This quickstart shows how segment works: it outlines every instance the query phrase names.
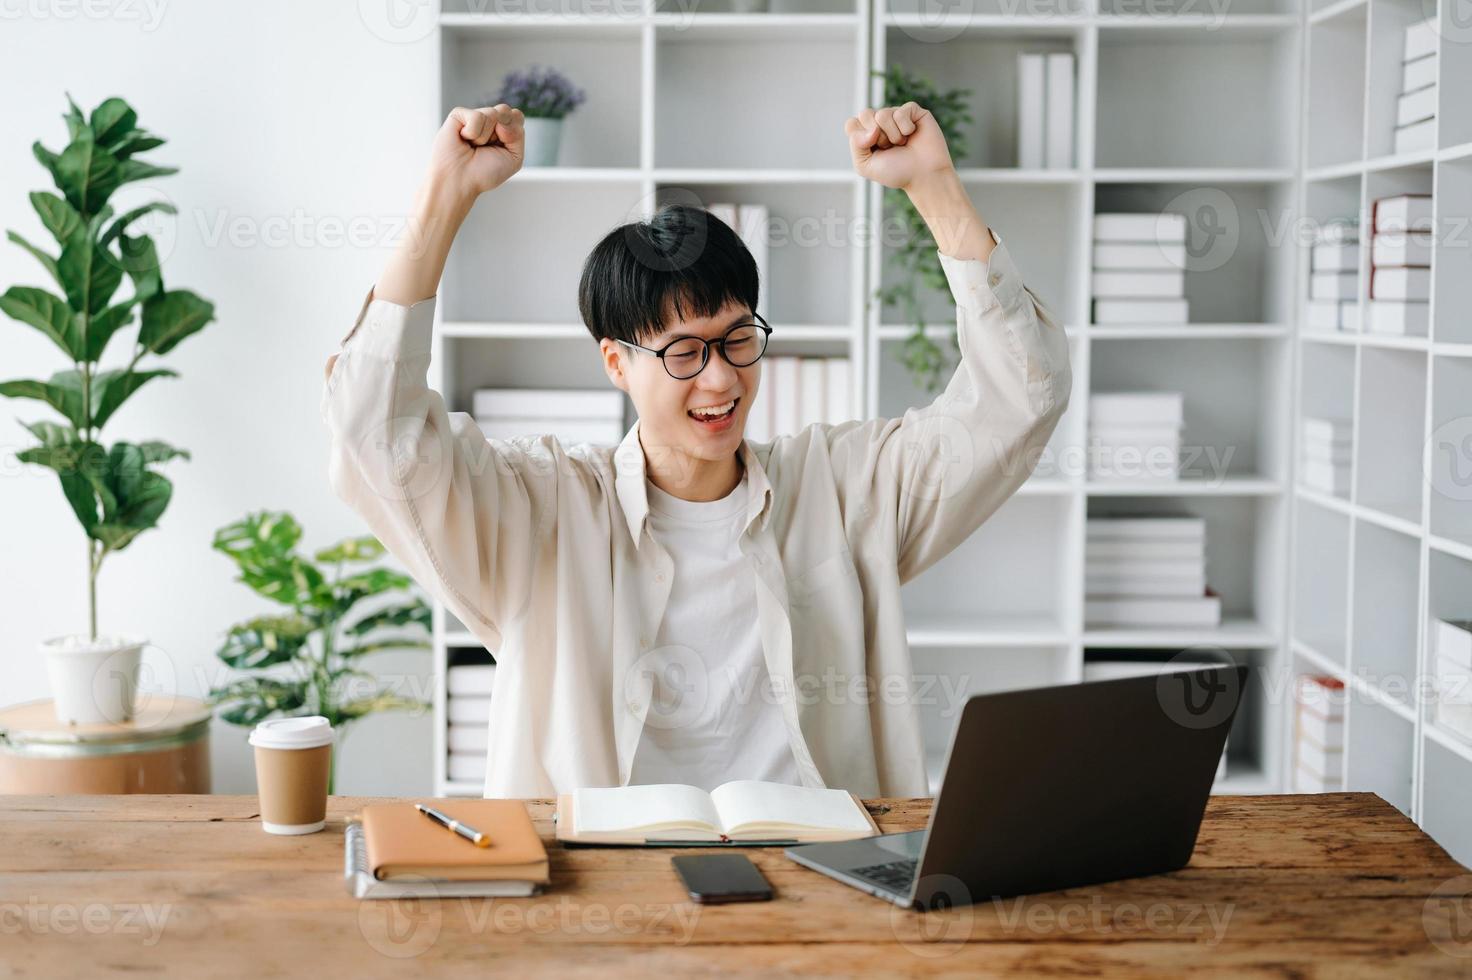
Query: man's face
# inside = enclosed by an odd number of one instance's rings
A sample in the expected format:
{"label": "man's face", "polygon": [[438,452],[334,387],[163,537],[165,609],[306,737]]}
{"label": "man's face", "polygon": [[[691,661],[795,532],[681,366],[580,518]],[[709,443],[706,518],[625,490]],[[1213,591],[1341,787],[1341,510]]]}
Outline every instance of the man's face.
{"label": "man's face", "polygon": [[[761,361],[743,368],[733,367],[714,346],[702,371],[691,379],[678,380],[670,375],[657,356],[605,338],[600,343],[606,372],[615,385],[629,394],[638,412],[642,439],[647,453],[681,452],[696,459],[717,460],[731,457],[739,448],[747,416],[759,386]],[[640,341],[642,346],[658,350],[680,337],[721,338],[734,323],[750,321],[752,311],[744,304],[728,303],[716,316],[674,323],[661,334]],[[669,364],[679,374],[700,364],[698,356],[684,366],[670,353]],[[735,404],[723,417],[700,412],[696,409],[718,409]]]}

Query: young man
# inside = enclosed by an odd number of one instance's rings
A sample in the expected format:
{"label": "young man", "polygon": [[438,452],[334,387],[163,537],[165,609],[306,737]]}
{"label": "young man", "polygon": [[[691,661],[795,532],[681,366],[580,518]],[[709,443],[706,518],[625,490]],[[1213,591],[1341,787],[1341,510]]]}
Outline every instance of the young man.
{"label": "young man", "polygon": [[522,165],[523,113],[507,105],[453,111],[435,139],[426,180],[417,194],[410,238],[393,258],[328,366],[322,409],[332,435],[330,483],[415,577],[497,655],[485,796],[546,797],[580,787],[681,781],[710,788],[730,778],[758,778],[847,789],[863,796],[923,796],[928,790],[899,588],[961,543],[1025,481],[1070,397],[1071,378],[1064,330],[1024,285],[1005,247],[971,207],[934,116],[913,103],[857,113],[844,126],[858,174],[907,193],[931,229],[957,308],[962,363],[938,399],[901,417],[820,425],[758,445],[742,439],[744,422],[761,380],[766,325],[754,316],[758,286],[754,261],[729,228],[697,208],[672,208],[612,231],[587,259],[579,304],[610,380],[632,398],[639,418],[618,447],[563,446],[550,436],[491,442],[426,384],[434,300],[450,244],[476,197],[505,183]]}

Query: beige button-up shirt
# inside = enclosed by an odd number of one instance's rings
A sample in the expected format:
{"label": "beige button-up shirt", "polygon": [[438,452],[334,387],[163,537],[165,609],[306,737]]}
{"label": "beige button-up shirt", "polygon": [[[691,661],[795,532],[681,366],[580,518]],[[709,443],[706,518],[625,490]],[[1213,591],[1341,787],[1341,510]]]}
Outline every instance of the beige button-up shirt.
{"label": "beige button-up shirt", "polygon": [[[648,532],[645,463],[637,422],[617,447],[564,446],[549,436],[487,440],[467,413],[449,412],[441,395],[428,386],[434,298],[407,307],[374,298],[371,289],[325,385],[321,408],[331,432],[330,483],[412,575],[496,655],[485,796],[544,797],[586,786],[625,785],[652,700],[651,650],[670,590],[671,558]],[[764,654],[804,784],[844,788],[862,796],[924,796],[928,791],[900,587],[962,543],[1025,481],[1069,400],[1071,373],[1064,329],[1024,284],[1000,239],[986,264],[937,253],[956,303],[962,361],[944,391],[929,405],[892,418],[814,425],[765,443],[741,443],[750,496],[741,549],[751,559]],[[698,657],[683,679],[687,697],[703,696]]]}

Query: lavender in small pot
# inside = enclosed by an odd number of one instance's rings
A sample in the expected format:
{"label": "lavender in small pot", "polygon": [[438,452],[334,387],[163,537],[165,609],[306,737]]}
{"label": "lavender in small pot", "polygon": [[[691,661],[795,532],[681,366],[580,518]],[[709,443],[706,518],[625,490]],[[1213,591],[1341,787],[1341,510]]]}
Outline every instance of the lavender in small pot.
{"label": "lavender in small pot", "polygon": [[525,146],[524,166],[556,166],[559,160],[563,119],[586,100],[586,92],[572,83],[564,74],[551,67],[542,68],[534,64],[528,69],[511,71],[504,77],[500,92],[484,104],[491,105],[505,103],[522,111],[524,116]]}

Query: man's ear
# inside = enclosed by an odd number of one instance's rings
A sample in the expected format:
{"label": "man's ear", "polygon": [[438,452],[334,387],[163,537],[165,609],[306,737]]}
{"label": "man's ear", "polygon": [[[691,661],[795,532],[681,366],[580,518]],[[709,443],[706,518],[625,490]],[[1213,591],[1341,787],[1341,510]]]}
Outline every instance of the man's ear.
{"label": "man's ear", "polygon": [[618,388],[626,393],[629,393],[629,380],[625,369],[627,365],[625,350],[618,342],[608,338],[604,338],[599,340],[602,365],[610,381]]}

